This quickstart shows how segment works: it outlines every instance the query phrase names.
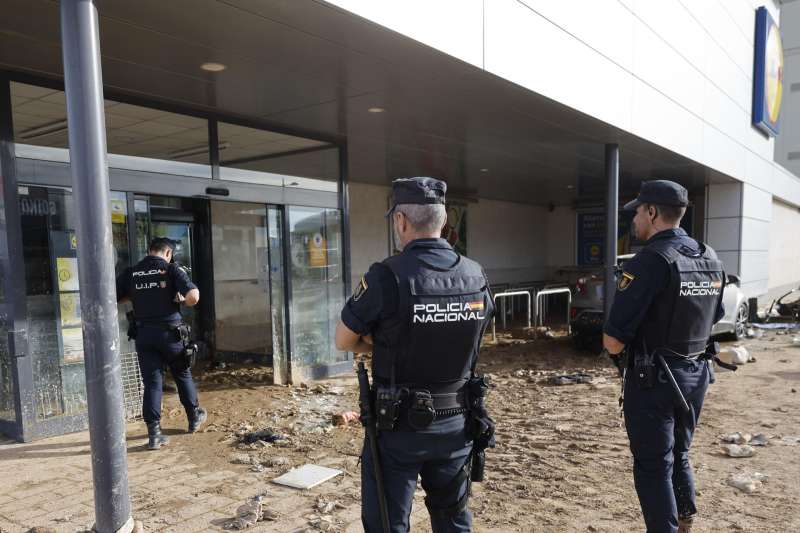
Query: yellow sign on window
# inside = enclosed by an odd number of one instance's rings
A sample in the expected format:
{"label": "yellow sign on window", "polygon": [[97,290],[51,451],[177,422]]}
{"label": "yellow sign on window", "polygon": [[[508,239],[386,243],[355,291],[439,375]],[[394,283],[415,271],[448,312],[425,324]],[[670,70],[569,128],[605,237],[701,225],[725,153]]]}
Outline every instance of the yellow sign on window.
{"label": "yellow sign on window", "polygon": [[319,233],[315,233],[312,238],[308,242],[309,266],[314,267],[323,267],[327,266],[327,244],[325,238]]}
{"label": "yellow sign on window", "polygon": [[79,291],[79,286],[78,269],[77,258],[72,258],[58,257],[56,260],[59,292]]}

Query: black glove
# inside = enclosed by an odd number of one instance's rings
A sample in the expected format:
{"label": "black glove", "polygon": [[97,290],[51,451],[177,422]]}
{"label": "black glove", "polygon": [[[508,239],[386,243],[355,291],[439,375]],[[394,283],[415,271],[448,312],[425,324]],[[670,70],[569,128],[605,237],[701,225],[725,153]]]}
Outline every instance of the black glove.
{"label": "black glove", "polygon": [[627,365],[627,355],[624,350],[617,354],[611,354],[608,350],[604,348],[601,355],[608,355],[613,363],[617,369],[621,378]]}

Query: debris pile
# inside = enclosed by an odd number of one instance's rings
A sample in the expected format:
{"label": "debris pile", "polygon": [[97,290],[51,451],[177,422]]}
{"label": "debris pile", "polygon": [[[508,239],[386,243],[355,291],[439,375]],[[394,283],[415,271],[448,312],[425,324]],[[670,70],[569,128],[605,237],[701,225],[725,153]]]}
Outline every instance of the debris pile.
{"label": "debris pile", "polygon": [[273,511],[265,509],[263,503],[264,495],[257,495],[246,502],[237,509],[235,517],[224,524],[224,528],[228,530],[243,530],[254,526],[260,521],[273,521],[279,518],[279,515]]}
{"label": "debris pile", "polygon": [[749,494],[754,492],[764,483],[768,480],[768,476],[758,472],[751,473],[744,473],[732,474],[726,481],[727,484],[744,492]]}

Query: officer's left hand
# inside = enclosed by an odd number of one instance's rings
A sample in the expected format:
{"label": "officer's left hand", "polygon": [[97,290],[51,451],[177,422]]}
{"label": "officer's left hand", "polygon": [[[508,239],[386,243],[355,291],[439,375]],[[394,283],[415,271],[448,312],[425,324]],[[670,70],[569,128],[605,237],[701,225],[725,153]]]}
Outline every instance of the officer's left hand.
{"label": "officer's left hand", "polygon": [[182,303],[185,301],[185,297],[179,292],[177,292],[175,298],[174,297],[174,302],[178,303]]}

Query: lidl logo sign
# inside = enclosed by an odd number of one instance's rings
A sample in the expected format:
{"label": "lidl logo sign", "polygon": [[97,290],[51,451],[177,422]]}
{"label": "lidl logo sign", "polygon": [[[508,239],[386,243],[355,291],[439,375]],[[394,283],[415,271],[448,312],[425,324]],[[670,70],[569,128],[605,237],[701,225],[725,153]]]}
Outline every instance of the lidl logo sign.
{"label": "lidl logo sign", "polygon": [[756,12],[753,104],[752,124],[771,137],[779,134],[779,121],[783,92],[784,56],[780,31],[777,25],[765,7],[759,7]]}

